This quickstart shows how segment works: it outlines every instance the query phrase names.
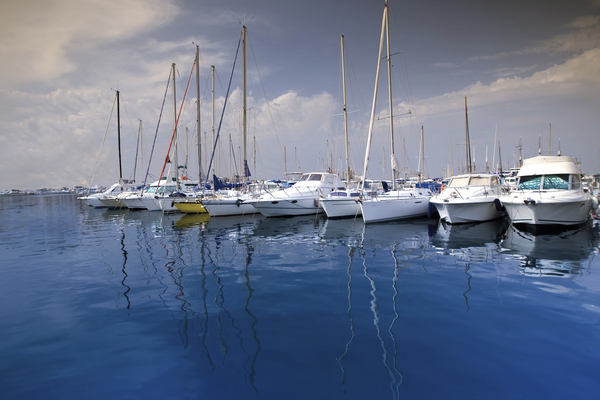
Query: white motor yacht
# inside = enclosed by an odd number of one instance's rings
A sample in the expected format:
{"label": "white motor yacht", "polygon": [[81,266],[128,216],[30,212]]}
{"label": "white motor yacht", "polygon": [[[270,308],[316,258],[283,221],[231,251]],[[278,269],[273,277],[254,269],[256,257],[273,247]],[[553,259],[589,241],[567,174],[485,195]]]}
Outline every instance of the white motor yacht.
{"label": "white motor yacht", "polygon": [[518,186],[499,198],[513,224],[536,229],[541,227],[560,226],[566,227],[582,225],[590,218],[592,207],[592,193],[584,189],[581,170],[575,159],[569,156],[539,156],[526,159],[518,173]]}
{"label": "white motor yacht", "polygon": [[458,175],[451,178],[445,189],[435,196],[431,198],[430,203],[434,205],[438,212],[441,219],[450,224],[481,222],[488,221],[504,217],[506,215],[503,207],[498,199],[501,194],[501,185],[499,175],[487,173],[475,173],[471,174]]}
{"label": "white motor yacht", "polygon": [[319,198],[326,195],[335,190],[341,190],[345,188],[343,183],[337,174],[322,172],[310,172],[302,175],[300,179],[290,188],[275,191],[266,193],[256,198],[245,201],[245,203],[250,204],[266,217],[293,216],[315,214],[320,213],[322,209]]}

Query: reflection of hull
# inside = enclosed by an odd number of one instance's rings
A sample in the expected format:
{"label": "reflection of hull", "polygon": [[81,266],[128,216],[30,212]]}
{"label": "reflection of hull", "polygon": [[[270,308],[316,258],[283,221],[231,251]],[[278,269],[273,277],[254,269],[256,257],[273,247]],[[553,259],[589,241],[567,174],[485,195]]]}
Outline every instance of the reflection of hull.
{"label": "reflection of hull", "polygon": [[325,220],[322,217],[309,215],[311,216],[300,216],[293,218],[265,218],[254,231],[254,235],[258,237],[288,236],[301,235],[303,233],[312,234],[315,232],[315,228],[321,226]]}
{"label": "reflection of hull", "polygon": [[430,201],[437,209],[441,219],[451,224],[470,223],[488,221],[501,218],[505,215],[504,210],[498,210],[493,198],[489,198],[485,201],[477,200],[472,201],[468,199],[462,200],[453,199],[446,202],[432,198]]}
{"label": "reflection of hull", "polygon": [[385,195],[361,201],[361,208],[364,222],[366,223],[427,217],[430,194],[429,190],[419,189],[415,189],[415,192],[407,190],[400,191],[398,196],[394,195]]}
{"label": "reflection of hull", "polygon": [[200,214],[207,213],[207,211],[203,204],[196,200],[192,201],[175,201],[174,204],[175,207],[182,212],[188,214]]}
{"label": "reflection of hull", "polygon": [[344,218],[360,216],[362,213],[360,205],[356,200],[356,198],[334,198],[324,198],[320,200],[321,205],[325,212],[328,218]]}
{"label": "reflection of hull", "polygon": [[179,220],[175,222],[175,228],[188,228],[195,225],[206,225],[210,219],[210,215],[205,212],[203,213],[196,213],[184,214]]}
{"label": "reflection of hull", "polygon": [[579,261],[586,260],[591,252],[598,246],[598,238],[594,233],[592,226],[588,223],[582,228],[563,232],[558,234],[548,234],[540,235],[522,231],[511,226],[507,231],[505,238],[502,243],[502,247],[510,250],[517,254],[535,259],[540,259],[564,261]]}
{"label": "reflection of hull", "polygon": [[482,247],[489,243],[499,243],[509,224],[506,218],[491,221],[478,223],[454,225],[450,225],[442,221],[439,222],[438,229],[431,239],[432,244],[436,247],[447,249],[456,249],[472,247]]}

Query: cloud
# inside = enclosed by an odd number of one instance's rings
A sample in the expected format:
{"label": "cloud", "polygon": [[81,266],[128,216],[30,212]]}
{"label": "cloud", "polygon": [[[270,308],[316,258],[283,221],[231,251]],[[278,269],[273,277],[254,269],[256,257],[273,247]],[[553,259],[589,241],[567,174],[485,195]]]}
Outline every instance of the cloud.
{"label": "cloud", "polygon": [[509,102],[527,101],[547,95],[551,96],[584,95],[595,98],[600,91],[600,49],[593,49],[571,58],[562,64],[555,65],[545,70],[535,72],[531,76],[523,78],[518,76],[501,78],[487,85],[478,82],[459,91],[448,93],[418,102],[417,106],[421,117],[425,117],[441,113],[453,112],[464,107],[464,96],[469,97],[469,103],[481,105]]}
{"label": "cloud", "polygon": [[482,60],[494,60],[517,56],[522,56],[534,54],[541,54],[574,53],[578,53],[600,47],[600,16],[590,15],[575,19],[563,27],[569,32],[557,35],[549,39],[540,42],[535,45],[514,51],[501,52],[488,55],[470,57],[467,62]]}
{"label": "cloud", "polygon": [[15,87],[21,83],[41,81],[58,77],[65,73],[76,69],[76,64],[69,59],[70,52],[74,50],[83,50],[102,42],[118,40],[134,36],[145,30],[170,21],[178,13],[177,9],[170,1],[152,0],[147,1],[131,0],[56,0],[51,2],[43,0],[7,0],[0,3],[0,35],[3,39],[0,45],[0,83],[4,87]]}

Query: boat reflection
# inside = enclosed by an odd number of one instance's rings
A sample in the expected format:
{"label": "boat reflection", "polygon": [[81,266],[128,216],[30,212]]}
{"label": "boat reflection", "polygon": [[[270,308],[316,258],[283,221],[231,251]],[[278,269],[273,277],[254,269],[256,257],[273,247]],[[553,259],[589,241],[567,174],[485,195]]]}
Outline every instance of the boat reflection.
{"label": "boat reflection", "polygon": [[503,218],[487,222],[453,225],[440,220],[436,232],[431,238],[431,242],[434,247],[444,249],[461,249],[475,247],[484,247],[488,244],[493,243],[497,244],[500,243],[505,232],[509,225],[509,221]]}
{"label": "boat reflection", "polygon": [[180,219],[175,222],[175,229],[184,229],[189,228],[196,225],[204,226],[208,223],[210,219],[210,215],[207,213],[202,213],[198,214],[183,214]]}
{"label": "boat reflection", "polygon": [[564,277],[568,278],[580,275],[585,267],[585,263],[593,252],[597,250],[599,242],[598,225],[591,222],[580,228],[558,233],[540,234],[519,230],[512,225],[507,231],[504,239],[501,244],[505,254],[520,262],[522,274],[530,276],[545,276]]}

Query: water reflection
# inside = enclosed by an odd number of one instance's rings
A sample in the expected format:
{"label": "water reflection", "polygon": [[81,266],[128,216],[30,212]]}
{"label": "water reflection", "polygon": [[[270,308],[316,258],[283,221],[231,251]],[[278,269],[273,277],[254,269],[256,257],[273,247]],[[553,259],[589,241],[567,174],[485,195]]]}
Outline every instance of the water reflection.
{"label": "water reflection", "polygon": [[432,235],[431,240],[432,245],[438,248],[445,249],[461,249],[475,247],[484,247],[488,244],[494,243],[499,244],[505,232],[509,225],[509,221],[505,219],[498,219],[496,220],[479,223],[452,225],[440,220],[434,235]]}
{"label": "water reflection", "polygon": [[599,242],[598,225],[591,221],[581,228],[557,233],[541,234],[523,231],[511,226],[507,231],[504,239],[501,244],[505,254],[518,261],[521,266],[521,273],[530,276],[545,276],[564,277],[568,278],[580,275],[585,268],[592,252],[597,251]]}

